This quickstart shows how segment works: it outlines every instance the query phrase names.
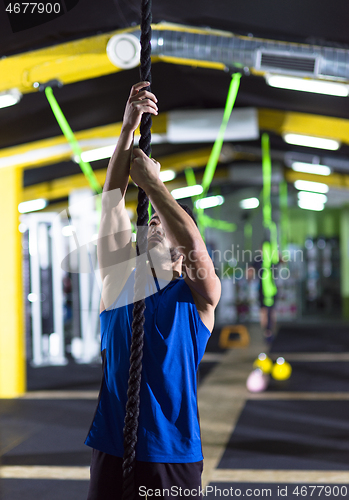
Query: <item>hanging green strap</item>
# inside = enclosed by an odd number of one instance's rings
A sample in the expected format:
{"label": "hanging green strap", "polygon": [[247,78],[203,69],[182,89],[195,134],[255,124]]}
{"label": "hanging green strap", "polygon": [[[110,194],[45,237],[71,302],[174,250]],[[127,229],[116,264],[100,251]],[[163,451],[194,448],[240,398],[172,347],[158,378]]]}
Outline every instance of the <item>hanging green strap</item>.
{"label": "hanging green strap", "polygon": [[[196,208],[195,202],[200,197],[196,196],[191,196],[192,200],[194,209],[194,214],[196,214],[197,224],[202,238],[205,243],[205,225],[202,218],[203,210],[204,209],[200,209]],[[188,186],[192,186],[196,185],[196,179],[195,174],[192,168],[188,168],[184,170],[185,175],[187,184]]]}
{"label": "hanging green strap", "polygon": [[272,172],[269,144],[269,136],[265,132],[262,136],[262,160],[263,182],[263,221],[265,226],[268,227],[272,219],[271,215],[272,213],[270,197],[271,189],[271,170]]}
{"label": "hanging green strap", "polygon": [[[204,214],[204,209],[200,208],[196,208],[195,201],[201,198],[197,196],[192,197],[194,205],[194,212],[196,213],[197,217],[198,226],[202,237],[205,242],[205,227],[211,227],[220,230],[228,232],[234,232],[237,228],[236,224],[231,223],[224,221],[212,218]],[[196,185],[196,178],[193,169],[187,168],[185,171],[185,175],[188,186]]]}
{"label": "hanging green strap", "polygon": [[276,264],[278,261],[277,231],[276,224],[272,220],[271,191],[272,166],[271,161],[270,153],[269,136],[265,132],[262,136],[262,161],[263,183],[263,225],[270,230],[272,257],[272,263]]}
{"label": "hanging green strap", "polygon": [[204,197],[207,193],[215,173],[216,167],[218,163],[224,139],[225,132],[234,106],[240,84],[241,74],[236,72],[232,77],[227,97],[223,118],[218,135],[213,146],[204,174],[202,182],[203,192],[199,197]]}
{"label": "hanging green strap", "polygon": [[272,247],[270,242],[265,241],[262,248],[263,254],[263,266],[262,285],[262,289],[264,297],[264,304],[267,306],[272,306],[274,303],[274,298],[277,292],[277,289],[273,278],[272,267]]}
{"label": "hanging green strap", "polygon": [[92,190],[98,193],[102,193],[102,187],[99,182],[94,172],[89,163],[83,161],[81,157],[82,151],[77,140],[64,115],[54,95],[51,87],[45,87],[45,93],[54,115],[65,137],[69,143],[77,159],[81,169],[87,179]]}
{"label": "hanging green strap", "polygon": [[262,287],[264,298],[264,304],[271,307],[274,303],[274,296],[276,295],[277,291],[273,277],[272,269],[272,265],[278,263],[277,229],[276,225],[272,220],[271,191],[271,181],[272,169],[270,153],[269,138],[268,134],[264,133],[262,136],[262,160],[263,182],[263,225],[270,230],[270,242],[263,242],[263,264]]}
{"label": "hanging green strap", "polygon": [[280,239],[281,247],[281,251],[286,250],[287,245],[288,241],[288,230],[289,226],[288,213],[288,190],[286,181],[282,181],[279,186],[279,203],[281,215],[280,226],[281,224],[281,235]]}
{"label": "hanging green strap", "polygon": [[227,222],[225,221],[215,219],[210,217],[205,214],[201,214],[200,217],[201,222],[205,227],[209,227],[228,232],[234,232],[237,228],[236,224]]}
{"label": "hanging green strap", "polygon": [[[204,240],[204,231],[205,227],[212,227],[224,231],[231,232],[236,230],[236,225],[228,222],[214,219],[204,214],[204,209],[199,209],[195,207],[195,201],[204,198],[208,191],[215,173],[222,147],[225,133],[236,99],[240,83],[241,75],[240,73],[235,73],[232,77],[230,84],[225,106],[223,117],[219,132],[212,149],[204,173],[202,181],[203,192],[200,196],[193,197],[194,209],[197,215],[199,230]],[[185,169],[186,180],[188,185],[196,185],[195,175],[192,169]]]}
{"label": "hanging green strap", "polygon": [[196,179],[195,174],[192,168],[188,168],[184,170],[185,175],[187,184],[188,186],[192,186],[196,185]]}

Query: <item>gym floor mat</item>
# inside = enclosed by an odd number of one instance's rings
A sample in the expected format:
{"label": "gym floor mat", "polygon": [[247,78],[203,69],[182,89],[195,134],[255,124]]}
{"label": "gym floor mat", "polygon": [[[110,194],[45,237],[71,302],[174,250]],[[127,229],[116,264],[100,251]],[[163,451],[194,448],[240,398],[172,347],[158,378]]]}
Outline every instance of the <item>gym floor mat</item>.
{"label": "gym floor mat", "polygon": [[9,465],[78,466],[86,466],[90,465],[91,449],[83,444],[91,424],[96,406],[97,400],[60,400],[0,400],[0,418],[1,440],[0,447],[1,465]]}
{"label": "gym floor mat", "polygon": [[89,481],[65,480],[23,479],[1,479],[1,489],[0,491],[2,500],[73,500],[86,500],[87,496]]}
{"label": "gym floor mat", "polygon": [[349,401],[340,400],[332,401],[321,400],[316,401],[296,400],[248,400],[237,422],[218,467],[220,469],[264,469],[287,470],[349,470]]}
{"label": "gym floor mat", "polygon": [[336,500],[346,498],[349,491],[349,485],[345,484],[332,485],[323,485],[327,488],[320,489],[322,485],[307,485],[303,483],[296,484],[292,483],[285,484],[265,483],[240,483],[236,482],[230,483],[211,482],[204,490],[205,498],[210,499],[216,499],[222,497],[228,498],[245,497],[253,499],[259,498],[284,499],[292,499],[301,498],[308,499],[312,498]]}
{"label": "gym floor mat", "polygon": [[66,366],[51,366],[33,367],[28,364],[27,369],[27,391],[50,390],[99,390],[102,378],[102,367],[101,363],[91,364],[78,364],[70,360]]}
{"label": "gym floor mat", "polygon": [[[99,391],[102,378],[102,364],[80,364],[70,361],[66,366],[53,366],[33,367],[28,364],[27,371],[27,391],[54,390],[60,390]],[[201,383],[207,374],[216,366],[217,362],[212,362],[202,361],[199,366],[199,382]]]}
{"label": "gym floor mat", "polygon": [[203,361],[199,364],[198,373],[198,385],[202,383],[207,376],[217,364],[217,362],[213,361]]}
{"label": "gym floor mat", "polygon": [[314,392],[344,392],[349,391],[349,363],[344,361],[338,362],[303,362],[290,361],[292,368],[292,373],[290,379],[283,381],[278,381],[271,378],[268,387],[267,391]]}
{"label": "gym floor mat", "polygon": [[280,353],[295,352],[349,352],[349,325],[338,324],[332,323],[333,324],[291,325],[285,325],[281,327],[270,349],[270,353],[276,352]]}

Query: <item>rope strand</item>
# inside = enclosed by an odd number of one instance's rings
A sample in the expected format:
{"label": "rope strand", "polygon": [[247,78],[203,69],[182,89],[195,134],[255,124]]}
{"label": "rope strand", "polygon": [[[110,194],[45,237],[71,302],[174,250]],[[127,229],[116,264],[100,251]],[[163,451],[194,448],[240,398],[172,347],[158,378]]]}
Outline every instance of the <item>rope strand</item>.
{"label": "rope strand", "polygon": [[[147,245],[148,208],[150,202],[145,192],[139,187],[138,194],[137,219],[137,262],[135,274],[133,318],[132,327],[132,336],[129,375],[124,433],[123,480],[123,489],[122,500],[132,500],[136,497],[135,486],[135,449],[137,441],[138,421],[140,405],[140,395],[144,334],[144,323],[145,299],[135,300],[145,296],[146,275],[143,255],[146,256]],[[141,41],[140,74],[141,80],[151,82],[151,27],[152,17],[151,10],[152,4],[151,0],[142,0],[141,17]],[[152,122],[150,113],[143,113],[140,128],[141,135],[139,143],[139,147],[149,156],[151,155],[151,128]],[[149,92],[150,87],[146,87]]]}

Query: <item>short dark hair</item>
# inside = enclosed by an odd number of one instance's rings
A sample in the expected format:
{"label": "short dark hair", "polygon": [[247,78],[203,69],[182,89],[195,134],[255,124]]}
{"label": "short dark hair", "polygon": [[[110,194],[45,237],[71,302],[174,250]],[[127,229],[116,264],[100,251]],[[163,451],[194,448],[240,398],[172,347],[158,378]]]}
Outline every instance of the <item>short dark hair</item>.
{"label": "short dark hair", "polygon": [[192,219],[196,225],[197,227],[198,225],[196,219],[194,215],[193,211],[188,205],[177,202],[183,209]]}
{"label": "short dark hair", "polygon": [[[198,225],[196,219],[194,215],[193,211],[188,205],[180,203],[177,200],[178,205],[190,216],[196,225],[197,227]],[[152,212],[153,212],[149,219],[150,220],[154,214],[155,213],[153,207],[152,208]]]}

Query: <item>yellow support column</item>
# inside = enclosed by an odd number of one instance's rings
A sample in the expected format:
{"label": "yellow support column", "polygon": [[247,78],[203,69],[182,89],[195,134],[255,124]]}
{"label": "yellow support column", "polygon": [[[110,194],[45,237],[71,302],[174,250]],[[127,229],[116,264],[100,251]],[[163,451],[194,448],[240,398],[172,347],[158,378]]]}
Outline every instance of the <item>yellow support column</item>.
{"label": "yellow support column", "polygon": [[22,170],[14,167],[0,168],[0,222],[2,233],[2,240],[0,246],[0,274],[1,278],[0,297],[0,398],[12,398],[22,394],[26,391],[25,346],[22,273],[22,258],[21,235],[18,228],[19,224],[19,218],[18,205],[21,201],[22,181]]}

